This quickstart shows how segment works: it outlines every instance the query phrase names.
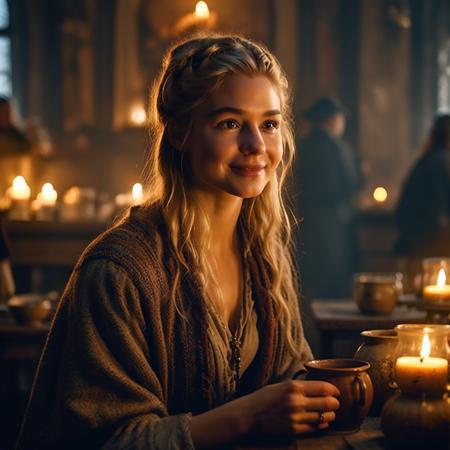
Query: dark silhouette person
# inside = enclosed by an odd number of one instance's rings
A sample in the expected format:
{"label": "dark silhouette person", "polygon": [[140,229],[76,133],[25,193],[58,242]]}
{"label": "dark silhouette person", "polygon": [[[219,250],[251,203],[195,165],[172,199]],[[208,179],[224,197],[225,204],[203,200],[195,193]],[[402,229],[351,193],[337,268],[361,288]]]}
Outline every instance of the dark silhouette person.
{"label": "dark silhouette person", "polygon": [[398,233],[398,239],[395,246],[397,253],[412,259],[419,259],[429,256],[450,256],[450,115],[440,115],[435,120],[421,156],[417,160],[405,181],[395,213]]}
{"label": "dark silhouette person", "polygon": [[3,152],[13,151],[17,153],[27,153],[30,149],[30,143],[26,135],[13,124],[12,117],[12,110],[10,101],[6,98],[0,96],[0,151]]}
{"label": "dark silhouette person", "polygon": [[332,98],[326,97],[319,99],[302,114],[310,123],[309,133],[300,140],[298,147],[297,172],[300,193],[297,200],[300,216],[303,220],[300,227],[300,270],[302,274],[303,292],[308,298],[344,298],[350,296],[351,279],[356,259],[356,235],[354,225],[354,199],[361,185],[361,176],[355,155],[342,138],[346,123],[345,111],[341,104]]}
{"label": "dark silhouette person", "polygon": [[11,268],[10,254],[6,232],[6,230],[3,222],[0,218],[0,303],[6,303],[10,297],[14,295],[15,291],[15,285],[13,276]]}

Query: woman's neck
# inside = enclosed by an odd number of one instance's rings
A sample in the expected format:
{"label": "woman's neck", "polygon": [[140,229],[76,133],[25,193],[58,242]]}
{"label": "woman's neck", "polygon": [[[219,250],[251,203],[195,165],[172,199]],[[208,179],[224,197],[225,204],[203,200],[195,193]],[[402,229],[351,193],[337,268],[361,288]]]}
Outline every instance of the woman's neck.
{"label": "woman's neck", "polygon": [[[237,224],[242,205],[242,199],[238,197],[227,195],[219,198],[210,196],[200,191],[194,191],[192,194],[196,207],[200,209],[207,217],[210,225],[209,241],[210,245],[210,251],[216,255],[225,254],[231,250],[236,248],[237,242]],[[199,240],[203,232],[202,226],[197,223],[195,227],[197,231]]]}

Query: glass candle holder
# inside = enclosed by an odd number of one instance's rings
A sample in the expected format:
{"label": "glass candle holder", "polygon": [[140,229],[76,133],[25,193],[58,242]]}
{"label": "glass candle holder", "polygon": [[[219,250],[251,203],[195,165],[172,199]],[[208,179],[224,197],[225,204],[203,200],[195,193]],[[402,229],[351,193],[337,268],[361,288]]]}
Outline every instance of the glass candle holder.
{"label": "glass candle holder", "polygon": [[449,354],[448,337],[450,330],[450,325],[436,325],[402,324],[395,327],[399,339],[396,352],[395,375],[395,380],[403,393],[415,396],[419,395],[440,396],[446,391],[448,380],[448,358]]}
{"label": "glass candle holder", "polygon": [[450,258],[441,258],[435,257],[422,260],[422,296],[425,302],[432,303],[450,303]]}

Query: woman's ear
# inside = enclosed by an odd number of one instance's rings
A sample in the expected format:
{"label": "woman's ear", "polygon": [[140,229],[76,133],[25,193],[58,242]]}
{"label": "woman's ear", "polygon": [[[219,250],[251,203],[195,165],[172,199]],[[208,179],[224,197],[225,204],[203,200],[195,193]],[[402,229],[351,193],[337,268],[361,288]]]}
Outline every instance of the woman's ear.
{"label": "woman's ear", "polygon": [[171,146],[177,150],[180,151],[184,151],[185,137],[185,133],[181,126],[173,125],[169,127],[168,126],[167,135],[168,139]]}

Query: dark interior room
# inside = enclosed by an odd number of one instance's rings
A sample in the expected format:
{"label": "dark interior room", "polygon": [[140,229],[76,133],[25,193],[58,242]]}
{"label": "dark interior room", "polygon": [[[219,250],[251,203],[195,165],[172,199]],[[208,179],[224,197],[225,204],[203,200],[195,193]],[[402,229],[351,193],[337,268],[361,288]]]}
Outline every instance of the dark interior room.
{"label": "dark interior room", "polygon": [[[450,0],[164,0],[0,0],[0,450],[14,448],[35,378],[32,397],[17,449],[98,448],[373,449],[401,448],[399,442],[424,442],[448,449],[450,430],[449,370],[450,346]],[[191,402],[189,385],[210,390],[209,403]],[[140,221],[168,233],[144,238]],[[220,70],[227,72],[213,88],[206,77],[217,77]],[[238,410],[261,421],[235,419]],[[299,364],[287,366],[284,358],[292,353]],[[158,271],[148,267],[159,257]],[[224,369],[225,386],[217,367]],[[257,118],[264,104],[264,119]]]}

